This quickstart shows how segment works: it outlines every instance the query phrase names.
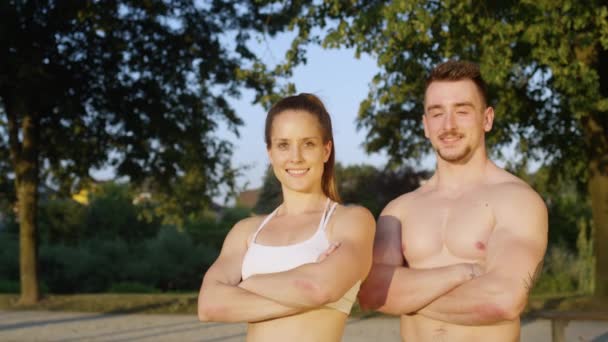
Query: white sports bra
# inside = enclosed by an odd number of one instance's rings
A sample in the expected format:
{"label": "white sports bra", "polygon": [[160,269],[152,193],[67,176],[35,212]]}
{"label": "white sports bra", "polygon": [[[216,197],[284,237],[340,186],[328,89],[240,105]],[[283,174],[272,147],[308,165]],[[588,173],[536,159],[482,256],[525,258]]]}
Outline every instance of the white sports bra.
{"label": "white sports bra", "polygon": [[[276,215],[278,208],[265,218],[253,235],[247,251],[244,257],[242,267],[242,279],[244,280],[255,274],[261,274],[276,273],[286,271],[307,263],[315,263],[320,255],[329,248],[331,242],[327,239],[326,232],[326,227],[329,219],[337,206],[337,203],[332,203],[328,198],[321,220],[317,229],[313,236],[304,241],[284,246],[269,246],[256,243],[257,236],[263,227]],[[360,286],[361,282],[360,279],[342,298],[335,302],[327,304],[326,306],[340,311],[349,314]]]}

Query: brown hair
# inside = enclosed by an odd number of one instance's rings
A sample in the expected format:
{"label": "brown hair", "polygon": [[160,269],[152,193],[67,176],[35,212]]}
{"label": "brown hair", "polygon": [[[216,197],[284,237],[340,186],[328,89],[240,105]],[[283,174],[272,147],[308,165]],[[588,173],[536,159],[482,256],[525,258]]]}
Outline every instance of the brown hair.
{"label": "brown hair", "polygon": [[484,106],[487,106],[487,86],[481,75],[479,67],[477,64],[467,61],[450,60],[450,61],[445,62],[438,65],[432,70],[426,81],[425,92],[433,81],[456,81],[468,79],[474,82],[478,89]]}
{"label": "brown hair", "polygon": [[336,202],[341,202],[335,179],[335,148],[331,120],[330,116],[322,102],[317,96],[306,93],[296,95],[283,98],[272,106],[267,115],[265,123],[265,140],[267,148],[270,149],[271,145],[271,135],[272,125],[275,117],[286,110],[294,110],[305,111],[316,117],[321,127],[323,143],[332,142],[331,150],[329,158],[325,164],[322,177],[322,189],[324,194],[332,200]]}

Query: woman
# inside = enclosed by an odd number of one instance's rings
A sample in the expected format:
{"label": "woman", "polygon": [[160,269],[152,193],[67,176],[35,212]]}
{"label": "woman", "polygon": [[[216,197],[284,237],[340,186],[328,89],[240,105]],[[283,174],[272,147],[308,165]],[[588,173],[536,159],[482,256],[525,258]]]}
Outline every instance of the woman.
{"label": "woman", "polygon": [[371,266],[375,221],[367,209],[356,206],[340,206],[334,178],[335,155],[330,117],[321,101],[314,95],[302,94],[282,99],[271,108],[266,118],[265,135],[268,155],[275,175],[281,183],[283,202],[274,212],[265,217],[251,217],[238,222],[226,237],[220,255],[205,275],[199,295],[198,308],[199,319],[203,321],[248,322],[247,341],[284,341],[290,338],[294,341],[340,341],[344,330],[346,319],[354,301],[361,281],[365,278]]}

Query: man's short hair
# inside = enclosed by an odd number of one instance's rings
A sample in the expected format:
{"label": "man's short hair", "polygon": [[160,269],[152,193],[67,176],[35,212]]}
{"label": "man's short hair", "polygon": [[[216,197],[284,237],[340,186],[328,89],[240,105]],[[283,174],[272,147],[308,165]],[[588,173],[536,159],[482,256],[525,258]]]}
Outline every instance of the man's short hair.
{"label": "man's short hair", "polygon": [[436,66],[431,72],[426,80],[425,89],[425,93],[432,82],[439,81],[458,81],[468,79],[474,82],[478,89],[484,106],[487,106],[487,86],[481,75],[479,66],[476,64],[468,61],[450,60]]}

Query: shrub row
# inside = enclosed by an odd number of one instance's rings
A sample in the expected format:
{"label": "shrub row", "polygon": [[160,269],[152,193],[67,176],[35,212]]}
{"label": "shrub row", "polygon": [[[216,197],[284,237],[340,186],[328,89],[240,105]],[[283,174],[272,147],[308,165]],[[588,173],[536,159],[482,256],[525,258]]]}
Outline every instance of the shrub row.
{"label": "shrub row", "polygon": [[[98,238],[83,240],[76,245],[42,243],[39,252],[39,265],[41,284],[52,293],[79,293],[112,291],[123,292],[151,292],[155,289],[162,291],[179,290],[196,290],[200,285],[203,274],[217,256],[218,252],[216,248],[203,243],[195,244],[187,233],[180,232],[173,228],[163,228],[154,237],[135,242],[127,242],[121,239],[102,239]],[[13,292],[19,279],[18,252],[18,241],[14,235],[0,234],[0,292]]]}

